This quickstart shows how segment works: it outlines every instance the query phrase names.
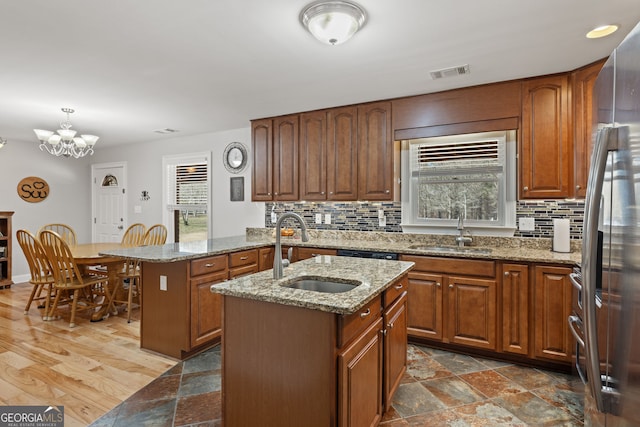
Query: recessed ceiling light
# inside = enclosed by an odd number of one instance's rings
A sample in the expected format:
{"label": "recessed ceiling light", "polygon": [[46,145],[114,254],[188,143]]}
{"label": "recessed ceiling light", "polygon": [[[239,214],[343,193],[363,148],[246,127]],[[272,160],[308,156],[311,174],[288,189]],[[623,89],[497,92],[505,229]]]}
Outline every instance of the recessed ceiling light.
{"label": "recessed ceiling light", "polygon": [[586,37],[591,39],[595,38],[599,38],[607,36],[617,31],[618,27],[617,25],[603,25],[605,26],[600,26],[595,28],[587,33]]}

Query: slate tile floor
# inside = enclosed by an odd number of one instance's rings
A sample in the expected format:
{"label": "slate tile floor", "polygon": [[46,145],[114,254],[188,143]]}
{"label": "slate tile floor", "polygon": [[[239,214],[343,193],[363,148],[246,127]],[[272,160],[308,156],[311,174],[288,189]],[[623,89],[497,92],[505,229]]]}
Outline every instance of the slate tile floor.
{"label": "slate tile floor", "polygon": [[[407,426],[453,427],[498,426],[583,426],[583,408],[582,395],[584,387],[577,377],[447,352],[410,344],[408,354],[408,370],[395,396],[391,409],[386,413],[381,425],[386,427]],[[95,422],[93,427],[147,426],[192,427],[221,426],[221,404],[220,400],[221,378],[219,347],[215,347],[175,366]]]}

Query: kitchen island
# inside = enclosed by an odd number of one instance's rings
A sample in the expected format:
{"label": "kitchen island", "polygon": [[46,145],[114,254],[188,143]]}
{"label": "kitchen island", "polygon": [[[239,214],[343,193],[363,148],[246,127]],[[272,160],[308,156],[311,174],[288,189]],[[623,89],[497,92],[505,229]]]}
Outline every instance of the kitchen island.
{"label": "kitchen island", "polygon": [[[322,256],[295,263],[285,269],[283,279],[273,279],[272,270],[211,286],[211,291],[224,295],[222,354],[223,360],[222,409],[224,426],[345,426],[378,425],[406,368],[406,303],[407,273],[414,264],[409,262]],[[323,283],[327,281],[354,287],[339,294],[292,288],[304,280]]]}

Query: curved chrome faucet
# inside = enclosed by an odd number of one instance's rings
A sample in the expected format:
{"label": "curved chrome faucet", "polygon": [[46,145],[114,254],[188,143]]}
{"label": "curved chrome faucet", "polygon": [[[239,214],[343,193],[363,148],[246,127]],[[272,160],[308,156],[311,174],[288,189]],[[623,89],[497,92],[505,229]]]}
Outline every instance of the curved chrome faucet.
{"label": "curved chrome faucet", "polygon": [[[281,279],[283,275],[283,264],[285,263],[282,259],[281,240],[281,226],[284,219],[291,218],[297,220],[301,226],[301,238],[303,242],[307,242],[308,240],[306,225],[302,217],[296,213],[292,212],[284,212],[278,219],[276,223],[276,242],[273,266],[273,279]],[[286,261],[288,267],[289,260]]]}
{"label": "curved chrome faucet", "polygon": [[[472,238],[468,236],[465,236],[464,220],[462,215],[459,215],[457,227],[458,233],[459,231],[459,235],[455,240],[456,242],[458,247],[465,247],[465,243],[470,243],[472,242]],[[470,234],[469,230],[466,230],[468,234]]]}

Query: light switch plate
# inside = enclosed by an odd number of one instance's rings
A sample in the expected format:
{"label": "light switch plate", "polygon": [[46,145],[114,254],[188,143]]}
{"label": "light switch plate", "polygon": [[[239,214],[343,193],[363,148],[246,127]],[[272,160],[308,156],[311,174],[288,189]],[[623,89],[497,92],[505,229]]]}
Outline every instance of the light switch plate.
{"label": "light switch plate", "polygon": [[315,215],[315,223],[318,224],[322,224],[322,214],[318,213],[316,214]]}
{"label": "light switch plate", "polygon": [[167,276],[161,275],[160,276],[160,290],[163,291],[167,291]]}
{"label": "light switch plate", "polygon": [[523,218],[519,218],[519,230],[524,231],[531,231],[535,230],[535,219],[532,217],[521,217]]}
{"label": "light switch plate", "polygon": [[331,224],[331,215],[332,214],[329,213],[325,214],[325,224]]}
{"label": "light switch plate", "polygon": [[379,217],[379,227],[386,227],[386,216],[383,215],[380,219]]}
{"label": "light switch plate", "polygon": [[142,209],[140,205],[135,205],[134,208],[134,213],[138,214],[142,212]]}

